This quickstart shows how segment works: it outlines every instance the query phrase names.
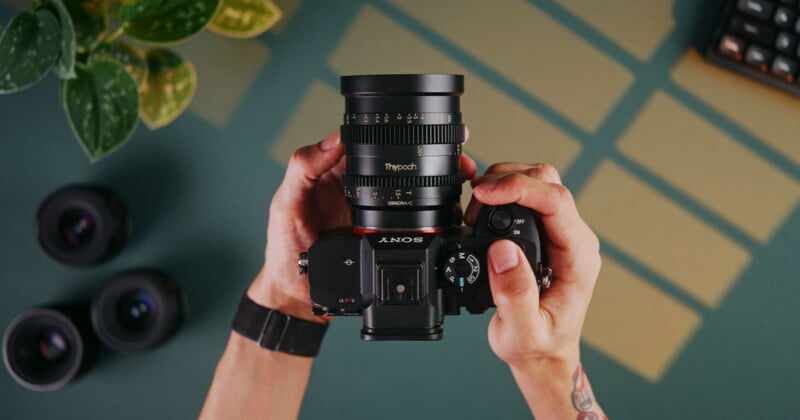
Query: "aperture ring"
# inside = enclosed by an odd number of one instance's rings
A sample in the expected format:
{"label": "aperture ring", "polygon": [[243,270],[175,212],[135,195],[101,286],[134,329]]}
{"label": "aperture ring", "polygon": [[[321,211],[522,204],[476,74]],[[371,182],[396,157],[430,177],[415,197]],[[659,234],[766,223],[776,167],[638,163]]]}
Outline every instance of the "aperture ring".
{"label": "aperture ring", "polygon": [[404,188],[407,187],[434,187],[460,185],[465,181],[465,177],[461,174],[454,175],[434,176],[399,176],[395,177],[385,176],[370,176],[348,175],[347,174],[342,177],[343,186],[383,188],[392,187]]}
{"label": "aperture ring", "polygon": [[347,144],[381,145],[400,144],[454,144],[463,143],[465,139],[465,129],[463,124],[439,124],[437,125],[384,125],[380,126],[372,125],[342,125],[340,130],[342,143]]}

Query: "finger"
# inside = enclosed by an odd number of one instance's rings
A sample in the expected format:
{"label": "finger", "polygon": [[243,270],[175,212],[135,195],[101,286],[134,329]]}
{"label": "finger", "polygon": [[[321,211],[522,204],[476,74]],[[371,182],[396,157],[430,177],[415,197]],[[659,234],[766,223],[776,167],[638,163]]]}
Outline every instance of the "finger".
{"label": "finger", "polygon": [[482,207],[481,203],[475,199],[474,194],[470,199],[467,208],[464,212],[464,222],[470,226],[474,226],[475,223]]}
{"label": "finger", "polygon": [[547,163],[539,163],[531,164],[508,162],[498,163],[492,165],[488,168],[483,176],[476,180],[473,187],[487,180],[512,172],[520,172],[537,179],[540,179],[548,182],[560,184],[562,183],[560,175],[555,167]]}
{"label": "finger", "polygon": [[477,165],[475,161],[465,153],[462,152],[460,159],[460,165],[461,169],[460,172],[465,176],[466,180],[471,181],[476,178],[477,169]]}
{"label": "finger", "polygon": [[[561,180],[557,170],[552,165],[545,163],[530,164],[506,162],[504,163],[494,164],[488,168],[485,175],[473,179],[472,184],[473,188],[485,182],[501,178],[513,172],[520,172],[532,178],[556,184],[561,184]],[[472,197],[464,213],[464,221],[470,226],[474,225],[481,208],[481,203]]]}
{"label": "finger", "polygon": [[520,173],[512,173],[485,182],[476,187],[473,191],[474,197],[484,204],[497,205],[516,203],[535,210],[540,213],[549,239],[552,246],[568,249],[574,244],[578,245],[587,240],[587,233],[594,236],[578,214],[572,195],[567,188],[562,185],[548,182],[530,177]]}
{"label": "finger", "polygon": [[498,240],[489,247],[487,255],[489,270],[489,279],[493,300],[497,308],[497,314],[512,330],[523,331],[529,330],[532,314],[537,314],[539,307],[539,291],[535,276],[521,249],[515,244],[508,240]]}
{"label": "finger", "polygon": [[343,155],[335,165],[331,169],[329,172],[332,176],[335,176],[341,183],[341,177],[345,174],[346,170],[346,156]]}
{"label": "finger", "polygon": [[339,130],[337,130],[319,143],[301,148],[295,151],[290,158],[285,177],[281,185],[280,190],[284,198],[291,201],[301,200],[307,193],[311,191],[318,180],[340,162],[344,152],[344,148],[340,140]]}

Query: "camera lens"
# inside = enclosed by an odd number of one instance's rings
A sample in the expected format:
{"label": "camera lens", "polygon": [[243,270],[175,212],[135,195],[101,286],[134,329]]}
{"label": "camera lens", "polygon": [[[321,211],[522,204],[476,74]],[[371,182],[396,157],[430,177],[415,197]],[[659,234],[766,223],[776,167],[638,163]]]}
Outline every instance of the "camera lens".
{"label": "camera lens", "polygon": [[3,356],[6,368],[17,382],[30,389],[40,391],[47,391],[59,389],[76,378],[93,360],[96,348],[96,340],[89,325],[88,310],[84,307],[75,309],[37,308],[29,309],[15,318],[6,330],[3,342]]}
{"label": "camera lens", "polygon": [[369,230],[420,230],[444,228],[460,223],[455,217],[464,179],[460,172],[460,154],[465,132],[461,119],[459,98],[464,90],[463,76],[440,74],[408,74],[404,75],[369,75],[345,76],[341,78],[341,92],[345,97],[345,111],[341,134],[342,141],[346,146],[347,169],[343,179],[346,197],[352,208],[353,222],[356,227]]}
{"label": "camera lens", "polygon": [[109,191],[102,188],[89,186],[69,186],[53,193],[42,202],[37,213],[36,223],[38,240],[43,250],[54,259],[65,264],[75,266],[86,266],[98,263],[112,257],[123,247],[129,236],[131,223],[124,205],[121,200]]}
{"label": "camera lens", "polygon": [[178,283],[161,271],[147,269],[126,272],[109,281],[93,299],[91,311],[92,324],[100,340],[111,349],[121,352],[133,352],[149,349],[161,343],[176,331],[183,317],[184,305]]}

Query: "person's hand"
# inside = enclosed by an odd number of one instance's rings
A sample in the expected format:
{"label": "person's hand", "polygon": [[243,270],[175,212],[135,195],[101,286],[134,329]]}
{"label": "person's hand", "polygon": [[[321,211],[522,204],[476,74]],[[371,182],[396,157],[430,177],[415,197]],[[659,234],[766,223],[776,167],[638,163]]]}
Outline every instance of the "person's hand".
{"label": "person's hand", "polygon": [[330,318],[316,316],[312,313],[307,279],[299,274],[297,262],[300,251],[305,251],[315,242],[322,231],[351,224],[350,208],[345,200],[341,178],[345,170],[344,147],[340,141],[340,135],[338,129],[321,142],[296,150],[290,158],[284,179],[271,200],[265,255],[265,265],[248,291],[248,296],[257,303],[296,317],[319,322],[327,322]]}
{"label": "person's hand", "polygon": [[491,245],[488,252],[489,278],[494,301],[497,309],[489,325],[489,343],[496,355],[511,366],[536,366],[548,361],[557,361],[573,369],[579,365],[579,340],[584,319],[601,264],[598,238],[580,217],[571,194],[561,183],[560,176],[552,166],[545,164],[503,163],[492,165],[485,174],[473,181],[473,199],[464,215],[467,224],[474,224],[481,203],[492,205],[516,203],[540,212],[548,240],[545,245],[554,277],[552,286],[540,295],[534,274],[521,249],[511,241],[500,240]]}

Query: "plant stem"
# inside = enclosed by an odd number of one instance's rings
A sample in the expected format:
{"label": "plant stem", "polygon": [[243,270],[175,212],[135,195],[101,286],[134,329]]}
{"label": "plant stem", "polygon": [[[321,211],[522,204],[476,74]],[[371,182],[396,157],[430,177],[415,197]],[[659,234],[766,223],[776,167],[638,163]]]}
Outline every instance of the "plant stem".
{"label": "plant stem", "polygon": [[115,32],[108,36],[102,41],[105,43],[110,43],[117,39],[118,38],[124,33],[123,28],[121,25]]}

